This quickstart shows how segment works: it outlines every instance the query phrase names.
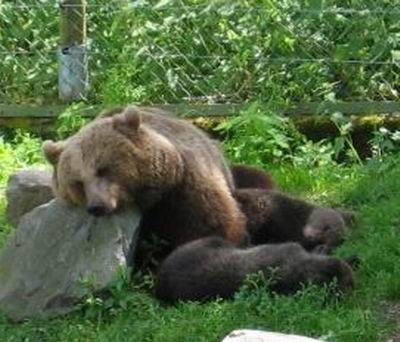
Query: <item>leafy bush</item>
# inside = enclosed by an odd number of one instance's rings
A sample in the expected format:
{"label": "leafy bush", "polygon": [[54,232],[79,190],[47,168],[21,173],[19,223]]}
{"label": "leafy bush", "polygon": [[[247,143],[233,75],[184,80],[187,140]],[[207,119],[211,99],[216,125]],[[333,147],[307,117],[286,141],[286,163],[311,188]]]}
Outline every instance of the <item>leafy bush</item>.
{"label": "leafy bush", "polygon": [[[89,98],[90,103],[142,102],[238,102],[270,98],[271,90],[278,88],[283,96],[293,102],[331,100],[397,100],[400,82],[397,70],[400,57],[400,41],[398,35],[400,14],[398,10],[400,0],[348,0],[340,1],[330,0],[284,1],[278,0],[212,1],[186,0],[180,1],[168,0],[162,1],[88,0],[88,38],[91,91]],[[0,66],[0,102],[21,102],[48,103],[57,101],[57,75],[58,7],[43,0],[24,0],[17,2],[6,2],[0,6],[0,51],[4,57]]]}
{"label": "leafy bush", "polygon": [[295,130],[290,124],[287,118],[277,115],[274,111],[262,108],[256,103],[250,106],[248,110],[242,112],[237,116],[229,120],[218,125],[216,129],[217,130],[226,132],[227,138],[224,144],[226,150],[231,159],[235,161],[246,160],[249,164],[262,165],[271,163],[289,158],[292,153],[291,145],[294,141],[293,135],[295,134]]}
{"label": "leafy bush", "polygon": [[[397,60],[399,45],[397,34],[399,14],[395,10],[400,2],[386,0],[382,2],[353,0],[344,1],[339,4],[335,1],[280,1],[204,2],[192,0],[186,0],[182,2],[162,1],[156,4],[145,1],[137,5],[121,7],[115,11],[103,11],[92,16],[94,38],[93,45],[96,52],[104,52],[97,60],[100,65],[113,71],[121,63],[123,68],[128,64],[136,66],[125,73],[126,79],[132,81],[130,88],[143,90],[140,101],[167,102],[220,100],[231,102],[270,97],[271,89],[279,88],[283,96],[293,101],[375,99],[397,99],[397,75],[392,72],[395,66],[389,63]],[[101,89],[108,88],[112,83],[103,83],[101,73],[94,87]],[[375,59],[388,63],[373,65]],[[112,43],[105,51],[103,42]],[[359,59],[366,63],[356,63]]]}
{"label": "leafy bush", "polygon": [[152,301],[143,302],[143,296],[139,296],[137,292],[142,293],[154,287],[154,279],[148,275],[137,274],[132,277],[130,269],[120,268],[115,279],[102,291],[95,293],[93,285],[90,279],[83,279],[81,284],[85,294],[82,301],[79,306],[81,311],[86,318],[91,319],[95,319],[101,323],[115,317],[122,312],[128,309],[146,309],[140,306],[147,306]]}
{"label": "leafy bush", "polygon": [[140,85],[137,81],[141,71],[132,61],[125,61],[127,62],[122,62],[110,68],[109,72],[104,82],[99,90],[100,92],[99,96],[102,103],[109,105],[114,105],[130,103],[133,104],[150,99],[147,93],[149,91],[145,85]]}
{"label": "leafy bush", "polygon": [[373,134],[373,138],[370,140],[370,144],[372,152],[372,156],[374,160],[382,161],[384,157],[392,154],[398,152],[400,145],[400,130],[391,131],[385,128],[386,127],[382,127],[376,130],[375,130]]}
{"label": "leafy bush", "polygon": [[1,165],[0,178],[0,186],[4,185],[10,174],[15,170],[29,166],[40,165],[44,163],[44,159],[41,150],[41,139],[34,137],[27,133],[18,132],[12,142],[7,142],[0,136],[0,161]]}
{"label": "leafy bush", "polygon": [[262,107],[259,103],[255,103],[238,115],[218,125],[215,130],[222,132],[227,136],[224,142],[224,147],[231,160],[261,166],[286,163],[290,163],[296,166],[320,166],[333,164],[337,158],[338,154],[354,148],[350,140],[348,145],[339,143],[337,139],[352,139],[344,133],[333,142],[325,140],[315,142],[306,139],[306,137],[299,133],[289,119],[278,114],[277,110],[273,105],[281,101],[272,98],[270,104]]}
{"label": "leafy bush", "polygon": [[336,125],[339,133],[339,136],[335,138],[334,143],[334,150],[336,159],[344,150],[348,158],[353,161],[356,161],[362,164],[362,161],[359,155],[354,146],[351,134],[353,128],[353,124],[350,119],[350,118],[345,116],[340,113],[334,113],[331,117],[332,122]]}
{"label": "leafy bush", "polygon": [[17,132],[11,142],[7,142],[4,138],[0,136],[0,218],[0,247],[2,246],[6,238],[12,230],[12,228],[6,221],[4,213],[6,204],[5,201],[5,187],[9,177],[16,170],[33,166],[43,166],[44,160],[41,150],[41,140],[26,133]]}
{"label": "leafy bush", "polygon": [[91,109],[91,108],[86,105],[82,103],[77,103],[70,106],[62,113],[57,117],[56,128],[56,132],[59,139],[64,139],[71,135],[75,133],[83,126],[88,122],[88,119],[84,117],[84,112]]}
{"label": "leafy bush", "polygon": [[57,99],[57,61],[56,54],[59,38],[58,12],[56,6],[49,6],[46,1],[34,0],[13,2],[1,2],[0,9],[0,52],[2,60],[0,64],[0,102],[17,103],[54,103]]}

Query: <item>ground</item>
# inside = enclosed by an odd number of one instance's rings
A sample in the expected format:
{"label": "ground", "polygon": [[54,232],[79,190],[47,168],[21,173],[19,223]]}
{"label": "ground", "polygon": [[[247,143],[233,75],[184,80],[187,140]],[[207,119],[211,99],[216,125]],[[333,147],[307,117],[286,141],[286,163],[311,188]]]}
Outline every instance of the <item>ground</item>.
{"label": "ground", "polygon": [[398,302],[393,302],[385,306],[385,309],[383,313],[384,317],[388,318],[391,323],[395,326],[394,330],[390,333],[390,337],[387,342],[400,342],[400,302],[396,301]]}
{"label": "ground", "polygon": [[[325,289],[308,288],[293,297],[275,296],[267,293],[259,279],[250,280],[233,301],[214,301],[207,304],[187,303],[172,307],[163,307],[146,291],[148,278],[139,277],[129,289],[116,288],[113,299],[107,302],[89,296],[83,309],[66,317],[49,321],[33,320],[17,325],[9,323],[0,315],[0,341],[124,341],[128,339],[134,341],[217,341],[234,329],[243,328],[256,328],[302,334],[318,338],[322,336],[328,341],[359,342],[398,340],[399,332],[396,328],[395,313],[399,311],[400,289],[400,269],[398,265],[400,250],[398,239],[400,224],[400,158],[393,158],[372,167],[366,165],[331,165],[313,168],[295,168],[291,166],[268,167],[276,178],[281,188],[294,194],[325,204],[345,206],[355,210],[359,213],[359,219],[349,238],[336,254],[343,256],[358,254],[363,263],[356,272],[356,291],[342,298],[327,298]],[[4,221],[4,192],[0,196],[0,246],[4,242],[11,229]],[[11,173],[13,167],[8,168],[0,175],[1,187],[6,179],[5,172]]]}

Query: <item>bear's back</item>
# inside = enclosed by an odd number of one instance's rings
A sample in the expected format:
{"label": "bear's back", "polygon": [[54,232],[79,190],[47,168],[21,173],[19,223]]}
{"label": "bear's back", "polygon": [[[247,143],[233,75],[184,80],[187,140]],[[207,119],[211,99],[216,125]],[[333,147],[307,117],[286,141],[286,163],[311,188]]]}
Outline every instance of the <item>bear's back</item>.
{"label": "bear's back", "polygon": [[211,170],[216,167],[221,171],[228,184],[231,189],[233,188],[233,178],[229,167],[226,162],[217,142],[213,140],[204,132],[192,124],[180,119],[173,115],[160,114],[155,112],[143,111],[141,114],[141,121],[144,126],[149,128],[168,139],[179,151],[186,162],[190,164],[195,163],[197,168],[201,168]]}
{"label": "bear's back", "polygon": [[274,244],[262,245],[246,249],[237,249],[219,237],[210,237],[197,240],[181,246],[171,253],[162,264],[157,276],[156,295],[159,299],[173,302],[177,300],[199,300],[218,297],[227,298],[231,297],[240,287],[247,275],[260,271],[266,272],[269,276],[273,270],[280,267],[289,268],[294,264],[307,259],[307,252],[297,243]]}
{"label": "bear's back", "polygon": [[245,276],[248,272],[247,268],[247,263],[244,263],[237,250],[227,242],[221,238],[217,237],[208,237],[188,243],[179,247],[168,256],[161,265],[157,276],[156,295],[159,299],[173,302],[177,300],[200,300],[218,297],[226,298],[231,297],[241,284]]}
{"label": "bear's back", "polygon": [[143,111],[141,114],[142,124],[154,130],[165,137],[179,147],[184,147],[187,149],[202,150],[208,149],[215,150],[216,146],[208,136],[198,128],[191,124],[171,115],[165,115]]}

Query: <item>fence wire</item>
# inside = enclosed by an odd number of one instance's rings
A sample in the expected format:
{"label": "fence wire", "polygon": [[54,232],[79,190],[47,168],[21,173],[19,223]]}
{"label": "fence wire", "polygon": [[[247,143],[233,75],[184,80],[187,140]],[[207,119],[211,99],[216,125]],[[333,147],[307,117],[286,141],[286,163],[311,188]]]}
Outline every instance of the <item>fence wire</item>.
{"label": "fence wire", "polygon": [[[82,46],[87,59],[82,59],[80,67],[85,68],[88,62],[89,90],[83,97],[90,103],[124,103],[128,102],[149,103],[239,103],[257,99],[265,100],[276,94],[293,102],[301,102],[331,100],[355,101],[373,100],[377,101],[398,100],[400,55],[400,0],[367,1],[351,0],[340,2],[341,6],[335,1],[264,1],[216,2],[188,0],[155,2],[143,0],[121,1],[87,0],[86,12],[87,34]],[[49,104],[58,102],[60,31],[60,3],[41,0],[0,1],[0,103],[36,103]],[[63,6],[81,14],[79,0],[72,3],[63,1]]]}

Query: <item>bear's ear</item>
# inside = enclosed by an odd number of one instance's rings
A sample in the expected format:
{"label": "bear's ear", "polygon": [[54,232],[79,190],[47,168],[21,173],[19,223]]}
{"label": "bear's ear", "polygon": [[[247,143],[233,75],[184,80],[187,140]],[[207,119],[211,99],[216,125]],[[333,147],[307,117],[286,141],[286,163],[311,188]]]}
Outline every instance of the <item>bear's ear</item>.
{"label": "bear's ear", "polygon": [[112,107],[114,108],[109,108],[104,110],[97,115],[96,118],[101,118],[112,117],[115,115],[123,112],[125,108],[123,107]]}
{"label": "bear's ear", "polygon": [[118,131],[130,137],[135,133],[136,133],[140,125],[141,119],[141,115],[138,109],[134,107],[128,106],[122,113],[114,116],[113,119],[113,127]]}
{"label": "bear's ear", "polygon": [[61,153],[63,150],[63,144],[60,142],[56,142],[49,140],[48,140],[43,143],[42,147],[45,157],[51,164],[55,165],[57,162]]}

